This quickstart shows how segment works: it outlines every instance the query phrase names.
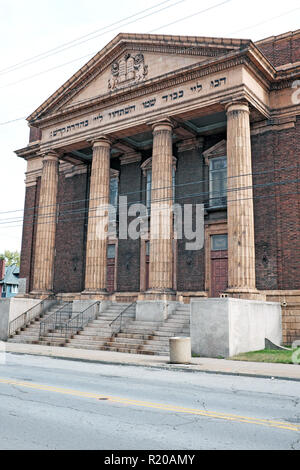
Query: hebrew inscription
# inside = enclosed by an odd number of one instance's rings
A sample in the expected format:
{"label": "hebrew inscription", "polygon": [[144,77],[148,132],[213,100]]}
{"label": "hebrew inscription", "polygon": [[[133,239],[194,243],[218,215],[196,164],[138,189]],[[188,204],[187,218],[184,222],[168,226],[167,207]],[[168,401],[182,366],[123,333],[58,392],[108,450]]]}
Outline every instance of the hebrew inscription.
{"label": "hebrew inscription", "polygon": [[[147,98],[143,97],[135,102],[118,109],[106,109],[95,115],[87,116],[84,120],[61,127],[50,131],[50,138],[63,137],[80,130],[84,131],[89,126],[105,125],[123,118],[127,118],[132,115],[142,115],[153,109],[163,109],[166,105],[169,106],[185,100],[185,98],[189,99],[193,96],[201,97],[204,93],[211,93],[213,89],[217,89],[226,85],[228,81],[226,77],[217,78],[213,80],[209,77],[201,83],[190,83],[181,89],[169,90],[168,92]],[[112,68],[112,72],[120,81],[142,79],[142,76],[145,72],[145,68],[140,68],[136,69],[137,64],[140,65],[145,63],[141,53],[136,56],[127,56],[118,63],[113,64]],[[139,76],[139,70],[143,74]]]}

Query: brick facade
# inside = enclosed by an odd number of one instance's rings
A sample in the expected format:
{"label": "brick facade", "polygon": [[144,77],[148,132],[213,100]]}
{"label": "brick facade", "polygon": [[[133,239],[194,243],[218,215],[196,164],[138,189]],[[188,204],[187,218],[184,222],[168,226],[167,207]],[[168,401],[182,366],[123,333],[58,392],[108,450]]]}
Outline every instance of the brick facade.
{"label": "brick facade", "polygon": [[88,201],[88,173],[85,173],[66,178],[64,174],[60,174],[58,192],[58,218],[56,236],[56,250],[54,270],[54,292],[81,292],[84,287],[84,273],[85,263],[86,229]]}
{"label": "brick facade", "polygon": [[[300,263],[300,216],[299,193],[300,163],[300,144],[299,140],[300,122],[298,117],[295,128],[277,131],[272,131],[252,137],[252,152],[254,196],[255,232],[256,256],[256,280],[258,289],[266,290],[279,289],[300,289],[299,267]],[[263,184],[270,185],[265,187],[259,187]]]}
{"label": "brick facade", "polygon": [[275,67],[279,67],[283,65],[296,62],[300,60],[300,39],[295,37],[289,33],[280,36],[268,38],[262,41],[258,41],[256,44],[261,51],[267,58]]}
{"label": "brick facade", "polygon": [[[128,238],[128,240],[120,239],[118,243],[118,255],[117,278],[117,290],[121,292],[135,292],[139,291],[140,285],[140,240],[132,240]],[[120,168],[120,175],[119,190],[120,196],[124,195],[128,195],[128,208],[133,204],[142,202],[143,196],[143,177],[139,162],[135,162],[127,165],[122,165]],[[131,218],[129,218],[127,223],[130,223]]]}
{"label": "brick facade", "polygon": [[38,205],[40,189],[40,176],[37,180],[35,185],[27,187],[25,195],[24,218],[20,265],[20,278],[26,278],[26,293],[30,292],[32,289],[34,260],[35,258],[34,253],[36,230],[36,223],[38,212]]}

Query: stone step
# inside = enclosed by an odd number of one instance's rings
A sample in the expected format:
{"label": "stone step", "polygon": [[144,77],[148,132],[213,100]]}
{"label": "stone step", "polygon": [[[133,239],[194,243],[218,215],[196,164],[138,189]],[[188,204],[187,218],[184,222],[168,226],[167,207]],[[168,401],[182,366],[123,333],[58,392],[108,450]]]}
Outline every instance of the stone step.
{"label": "stone step", "polygon": [[102,346],[99,349],[101,350],[115,352],[120,352],[130,354],[139,354],[139,350],[131,347],[127,348],[123,347]]}
{"label": "stone step", "polygon": [[154,324],[156,323],[151,324],[147,323],[148,324],[142,324],[138,322],[133,321],[131,322],[126,324],[125,328],[131,328],[143,330],[156,330],[160,328],[164,324]]}
{"label": "stone step", "polygon": [[69,338],[68,341],[70,341],[75,342],[73,341],[84,343],[102,341],[109,341],[111,340],[111,336],[83,336],[77,335],[72,338]]}
{"label": "stone step", "polygon": [[37,342],[38,340],[38,338],[36,337],[31,337],[27,336],[29,337],[15,337],[8,339],[8,342],[13,343],[28,343]]}
{"label": "stone step", "polygon": [[118,333],[118,337],[123,338],[121,337],[128,338],[133,338],[146,340],[150,340],[153,336],[151,335],[136,333],[125,333],[121,332],[123,333]]}
{"label": "stone step", "polygon": [[101,347],[101,345],[93,345],[81,343],[68,343],[64,346],[66,347],[71,348],[81,349],[90,350],[99,350]]}
{"label": "stone step", "polygon": [[152,336],[155,332],[155,330],[154,329],[150,329],[134,328],[124,328],[123,330],[122,328],[122,333],[127,334],[139,334],[150,335]]}
{"label": "stone step", "polygon": [[120,337],[114,337],[116,338],[111,338],[110,342],[113,343],[118,343],[137,344],[137,345],[139,344],[141,345],[145,343],[145,340],[143,339],[131,338],[127,337],[123,337],[119,338]]}
{"label": "stone step", "polygon": [[70,340],[70,341],[66,343],[66,346],[75,348],[80,347],[86,347],[89,349],[97,349],[101,346],[106,344],[107,342],[106,338],[105,340],[101,341],[94,341],[82,342],[74,340]]}

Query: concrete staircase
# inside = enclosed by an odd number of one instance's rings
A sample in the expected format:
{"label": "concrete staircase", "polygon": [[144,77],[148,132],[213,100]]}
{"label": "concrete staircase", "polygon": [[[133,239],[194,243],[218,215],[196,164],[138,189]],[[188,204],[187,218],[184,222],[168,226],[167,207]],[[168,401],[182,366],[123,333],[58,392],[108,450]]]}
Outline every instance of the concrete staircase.
{"label": "concrete staircase", "polygon": [[26,327],[22,328],[12,335],[8,340],[8,342],[15,343],[23,343],[36,344],[40,343],[39,340],[40,322],[45,320],[59,309],[67,303],[64,302],[58,302],[58,303],[49,308],[43,315],[41,315],[34,320],[32,320],[30,324]]}
{"label": "concrete staircase", "polygon": [[[110,325],[112,321],[116,319],[119,314],[131,305],[126,303],[113,302],[109,307],[94,320],[87,325],[84,330],[79,332],[66,342],[65,346],[67,347],[85,349],[105,349],[106,344],[109,343],[112,337],[112,328]],[[123,321],[124,324],[135,317],[135,305],[133,305],[126,311],[126,315]],[[117,320],[115,324],[119,324]]]}
{"label": "concrete staircase", "polygon": [[180,304],[172,314],[163,322],[159,324],[155,323],[133,321],[117,335],[113,338],[113,342],[110,346],[110,350],[120,350],[120,346],[122,352],[128,352],[138,354],[156,355],[169,356],[169,338],[177,336],[190,336],[190,305]]}
{"label": "concrete staircase", "polygon": [[140,321],[135,321],[135,306],[133,305],[127,312],[125,321],[121,332],[114,335],[111,334],[111,328],[109,325],[114,318],[126,308],[126,304],[112,304],[106,311],[66,343],[67,347],[102,350],[128,353],[154,355],[169,355],[169,338],[176,336],[190,336],[190,312],[189,305],[180,304],[174,312],[166,321],[161,323]]}
{"label": "concrete staircase", "polygon": [[[169,356],[169,338],[176,336],[190,336],[190,306],[185,304],[179,304],[174,312],[163,322],[157,322],[135,321],[135,304],[114,302],[103,312],[80,331],[71,338],[67,339],[62,335],[60,331],[49,332],[43,337],[39,339],[40,322],[47,318],[66,303],[61,302],[50,308],[41,318],[35,320],[27,327],[13,335],[8,341],[18,343],[25,343],[38,344],[50,346],[62,346],[81,349],[110,351],[139,354],[156,355]],[[124,316],[122,322],[122,328],[121,332],[114,334],[114,327],[110,326],[112,321],[116,319],[127,307],[129,307]],[[114,323],[117,332],[119,325],[119,321]]]}

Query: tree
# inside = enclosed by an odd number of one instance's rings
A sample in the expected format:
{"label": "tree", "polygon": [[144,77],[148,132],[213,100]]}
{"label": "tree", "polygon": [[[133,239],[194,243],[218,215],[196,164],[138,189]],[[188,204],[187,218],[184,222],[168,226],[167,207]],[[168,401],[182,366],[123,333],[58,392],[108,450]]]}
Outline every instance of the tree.
{"label": "tree", "polygon": [[5,260],[5,264],[9,266],[14,265],[20,266],[20,252],[16,251],[13,252],[8,250],[5,250],[3,254],[0,254],[0,259],[4,259]]}

